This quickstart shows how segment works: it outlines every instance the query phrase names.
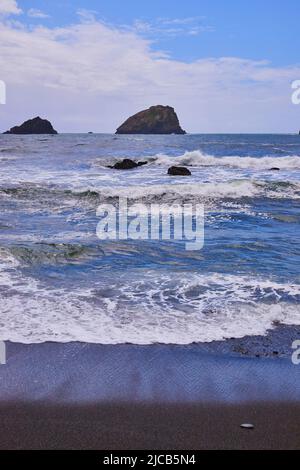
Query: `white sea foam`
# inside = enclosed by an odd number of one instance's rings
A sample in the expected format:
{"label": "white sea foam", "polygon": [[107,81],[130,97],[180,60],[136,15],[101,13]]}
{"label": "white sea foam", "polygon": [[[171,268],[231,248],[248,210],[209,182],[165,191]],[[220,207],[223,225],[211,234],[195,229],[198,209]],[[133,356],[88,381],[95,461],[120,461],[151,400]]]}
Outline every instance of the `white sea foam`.
{"label": "white sea foam", "polygon": [[268,170],[274,167],[278,167],[282,170],[293,170],[300,169],[300,156],[280,156],[282,157],[267,156],[259,158],[250,157],[230,156],[218,157],[206,154],[197,149],[196,151],[186,152],[181,156],[176,157],[172,157],[162,154],[157,155],[152,159],[153,163],[160,165],[181,164],[181,165],[205,167],[216,166],[220,166],[244,169],[263,170]]}
{"label": "white sea foam", "polygon": [[142,200],[150,202],[160,200],[167,202],[176,201],[182,199],[197,199],[201,200],[212,199],[238,199],[244,197],[252,198],[253,197],[285,198],[300,199],[300,183],[282,184],[279,182],[269,182],[257,181],[253,179],[236,179],[238,180],[228,181],[221,183],[194,183],[176,184],[142,185],[126,187],[125,188],[119,187],[106,188],[98,191],[100,197],[104,199],[108,198],[127,197],[134,200]]}
{"label": "white sea foam", "polygon": [[[257,214],[253,198],[300,199],[300,185],[299,180],[300,156],[286,156],[283,144],[279,157],[267,156],[262,158],[231,156],[231,145],[235,147],[235,140],[227,146],[226,156],[221,157],[205,154],[199,150],[187,152],[180,156],[153,155],[166,146],[149,145],[125,147],[123,137],[117,147],[97,136],[95,146],[87,149],[81,145],[76,149],[76,138],[68,136],[55,140],[44,150],[27,138],[23,140],[19,150],[1,153],[0,195],[4,210],[3,222],[15,220],[13,234],[6,229],[1,234],[5,244],[14,248],[10,253],[0,248],[0,338],[29,343],[48,341],[85,341],[99,343],[186,343],[215,340],[265,333],[276,322],[299,325],[300,285],[278,284],[272,280],[206,272],[205,264],[197,263],[193,254],[193,261],[190,265],[185,254],[185,262],[164,263],[165,258],[157,251],[155,261],[156,268],[148,272],[137,267],[148,262],[142,247],[115,245],[106,247],[104,269],[96,269],[86,261],[101,256],[101,252],[85,250],[74,257],[69,243],[81,243],[73,231],[87,228],[92,231],[96,221],[81,223],[88,217],[94,217],[96,206],[104,200],[126,196],[135,201],[151,202],[204,201],[206,208],[214,207],[214,212],[208,222],[228,219],[233,210]],[[268,246],[254,246],[254,262],[267,263],[271,255],[276,262],[278,244],[292,233],[287,231],[265,240]],[[130,172],[118,172],[106,167],[119,160],[124,150],[124,156],[149,163]],[[269,213],[268,200],[259,205],[265,217],[273,215],[284,220],[294,220],[295,215],[283,209],[281,215],[281,205],[273,204]],[[187,178],[168,177],[167,168],[172,165],[192,166],[192,176]],[[232,249],[241,249],[247,228],[239,218]],[[115,253],[126,254],[126,270],[120,269],[116,275]],[[48,249],[35,246],[48,238],[47,242],[62,244]],[[183,266],[198,269],[200,273],[175,271]],[[275,150],[271,144],[256,144],[265,146],[269,155]],[[253,230],[249,228],[249,241],[246,245],[252,247]],[[297,254],[297,239],[288,255]],[[66,276],[62,283],[54,276],[57,272]],[[84,245],[89,235],[78,231]],[[72,264],[72,268],[65,271],[65,262]],[[106,157],[95,160],[95,156],[106,153]],[[273,167],[281,168],[279,172],[268,171]],[[153,157],[143,156],[143,152],[152,153]],[[28,230],[28,216],[33,226]],[[209,266],[219,266],[218,259]],[[57,225],[60,220],[69,223],[68,228],[64,223]],[[276,233],[267,228],[266,235]],[[286,200],[285,208],[289,207],[290,201]],[[48,230],[47,220],[51,226],[50,234]],[[296,271],[293,262],[290,271]],[[80,144],[86,141],[80,136]],[[44,216],[35,219],[34,214]],[[276,275],[281,275],[281,266]],[[58,233],[52,233],[55,226]]]}
{"label": "white sea foam", "polygon": [[1,319],[0,328],[0,339],[26,343],[81,341],[105,344],[129,343],[140,344],[163,343],[186,344],[194,342],[207,342],[248,335],[264,335],[277,321],[287,324],[300,324],[299,306],[295,303],[286,302],[287,298],[300,298],[300,285],[279,284],[270,280],[252,279],[240,276],[215,274],[170,274],[150,271],[139,273],[132,280],[127,275],[117,281],[109,280],[107,285],[103,284],[90,289],[79,289],[72,292],[61,289],[48,289],[36,280],[21,275],[7,259],[0,265],[0,291],[5,290],[0,306]]}

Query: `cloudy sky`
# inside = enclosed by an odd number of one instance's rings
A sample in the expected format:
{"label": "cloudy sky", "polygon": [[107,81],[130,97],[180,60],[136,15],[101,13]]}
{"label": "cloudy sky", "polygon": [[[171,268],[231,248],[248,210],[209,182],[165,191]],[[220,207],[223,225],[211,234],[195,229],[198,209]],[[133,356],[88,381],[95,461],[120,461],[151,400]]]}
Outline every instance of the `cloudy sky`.
{"label": "cloudy sky", "polygon": [[147,2],[132,0],[17,0],[0,0],[0,79],[7,84],[7,105],[0,105],[1,131],[37,115],[49,118],[59,132],[113,132],[126,117],[153,104],[168,104],[175,107],[183,128],[190,132],[297,132],[300,127],[300,106],[293,105],[291,83],[300,78],[299,37],[300,0],[254,0],[250,1],[230,0],[186,0],[182,3],[171,0],[154,0]]}

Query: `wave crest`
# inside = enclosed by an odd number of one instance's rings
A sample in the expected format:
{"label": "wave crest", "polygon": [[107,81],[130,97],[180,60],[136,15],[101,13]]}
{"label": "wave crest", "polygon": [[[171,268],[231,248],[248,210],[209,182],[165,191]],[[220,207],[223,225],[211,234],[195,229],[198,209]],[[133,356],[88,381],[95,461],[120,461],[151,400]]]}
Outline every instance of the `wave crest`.
{"label": "wave crest", "polygon": [[201,274],[185,273],[169,274],[145,272],[139,272],[135,279],[129,278],[128,273],[119,279],[108,278],[97,287],[89,289],[78,288],[71,292],[61,289],[50,289],[32,278],[23,276],[10,267],[9,271],[3,269],[3,264],[0,270],[0,291],[5,291],[0,307],[1,316],[0,339],[29,343],[37,343],[47,341],[82,341],[106,344],[130,343],[139,344],[164,343],[185,344],[196,342],[207,342],[248,335],[263,335],[278,322],[298,325],[300,321],[298,309],[300,285],[279,284],[270,280],[252,279],[226,274]]}
{"label": "wave crest", "polygon": [[214,166],[258,170],[268,170],[274,167],[278,167],[282,170],[296,170],[300,169],[300,156],[285,156],[279,157],[267,156],[258,158],[252,157],[226,156],[222,157],[218,157],[203,153],[199,150],[186,152],[182,156],[172,157],[166,155],[160,154],[149,160],[150,164],[152,162],[158,165],[165,165],[178,164],[195,167],[216,167]]}

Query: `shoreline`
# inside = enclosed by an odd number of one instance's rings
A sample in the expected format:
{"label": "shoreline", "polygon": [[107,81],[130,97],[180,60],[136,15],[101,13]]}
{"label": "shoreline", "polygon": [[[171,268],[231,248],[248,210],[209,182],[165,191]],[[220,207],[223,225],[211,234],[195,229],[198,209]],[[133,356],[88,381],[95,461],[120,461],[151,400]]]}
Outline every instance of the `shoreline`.
{"label": "shoreline", "polygon": [[[100,345],[81,343],[48,343],[27,345],[7,342],[7,364],[0,367],[0,415],[2,430],[0,441],[0,449],[120,449],[124,450],[147,449],[213,449],[300,448],[298,436],[300,431],[300,366],[293,365],[290,359],[277,357],[273,358],[239,357],[204,351],[201,345],[178,346],[164,345],[136,346],[132,345]],[[254,430],[240,429],[240,423],[249,422],[254,424]]]}
{"label": "shoreline", "polygon": [[67,343],[54,343],[24,344],[7,342],[6,347],[7,364],[0,366],[0,406],[3,402],[18,401],[26,403],[47,401],[56,405],[89,404],[105,402],[160,403],[239,403],[257,401],[300,401],[300,366],[293,365],[291,357],[246,357],[241,354],[233,355],[227,353],[217,344],[215,350],[211,349],[214,344],[167,345],[157,344],[141,346],[128,344],[108,345],[75,342]]}

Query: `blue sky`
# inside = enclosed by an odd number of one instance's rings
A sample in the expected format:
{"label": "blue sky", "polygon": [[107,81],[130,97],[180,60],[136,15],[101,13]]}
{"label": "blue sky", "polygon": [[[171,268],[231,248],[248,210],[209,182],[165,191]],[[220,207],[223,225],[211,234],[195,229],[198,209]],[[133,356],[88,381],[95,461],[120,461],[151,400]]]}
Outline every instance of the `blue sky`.
{"label": "blue sky", "polygon": [[300,107],[291,104],[291,82],[300,78],[299,39],[298,34],[299,26],[300,2],[295,0],[254,0],[250,1],[232,0],[186,0],[182,2],[167,0],[138,1],[134,0],[84,0],[0,0],[0,26],[1,32],[0,55],[0,79],[6,82],[8,95],[7,106],[0,106],[0,116],[3,126],[9,126],[34,114],[42,114],[52,118],[57,128],[63,131],[78,131],[97,130],[111,132],[130,114],[153,104],[169,104],[175,106],[184,127],[193,132],[294,132],[300,127]]}
{"label": "blue sky", "polygon": [[[31,8],[39,9],[51,16],[43,23],[53,26],[62,26],[77,21],[77,10],[84,9],[95,12],[95,16],[100,19],[116,25],[131,25],[136,20],[141,20],[147,23],[154,23],[159,18],[166,18],[171,20],[193,18],[203,27],[203,31],[197,35],[181,35],[168,37],[161,34],[157,39],[156,47],[170,52],[173,58],[188,61],[206,57],[233,56],[259,60],[268,59],[275,65],[286,65],[299,62],[299,48],[300,44],[299,33],[300,0],[247,0],[186,0],[182,2],[171,0],[151,0],[151,2],[136,0],[71,0],[62,1],[58,0],[19,0],[19,4],[22,9],[27,10]],[[35,23],[41,23],[40,19],[29,18],[26,22]]]}

